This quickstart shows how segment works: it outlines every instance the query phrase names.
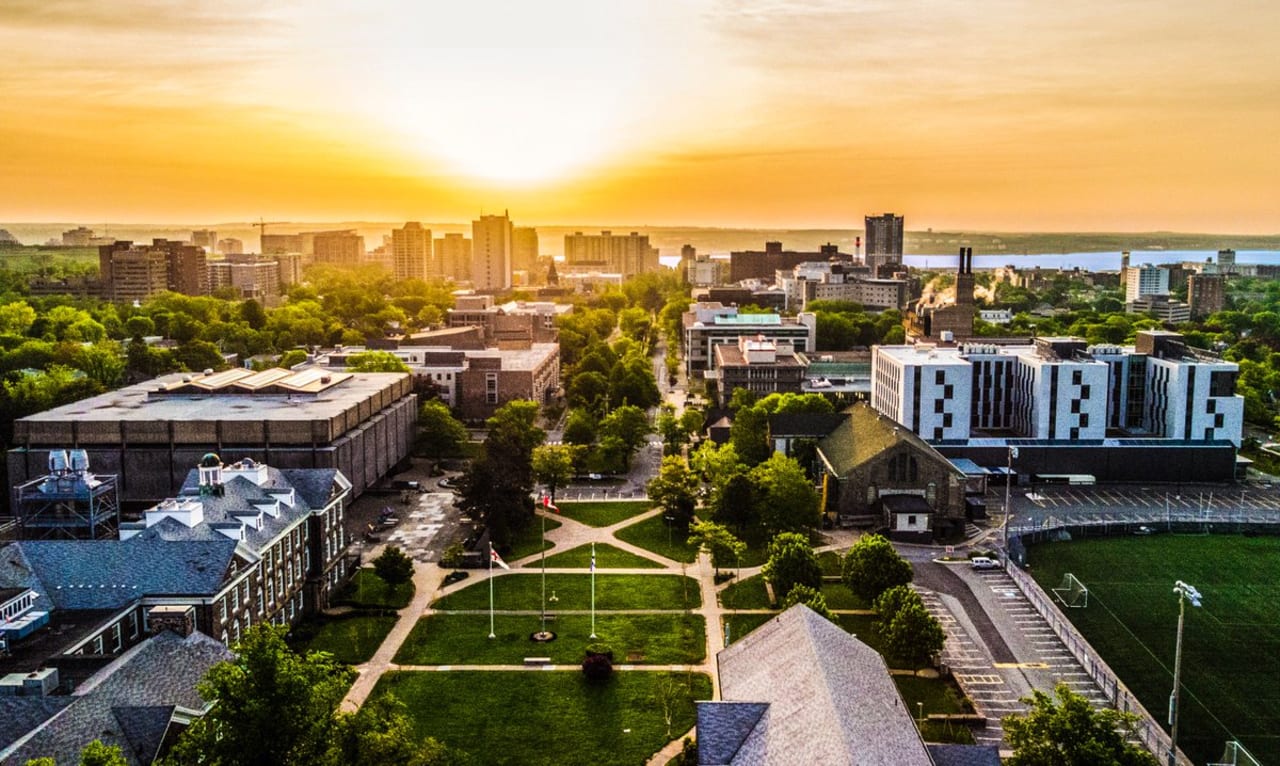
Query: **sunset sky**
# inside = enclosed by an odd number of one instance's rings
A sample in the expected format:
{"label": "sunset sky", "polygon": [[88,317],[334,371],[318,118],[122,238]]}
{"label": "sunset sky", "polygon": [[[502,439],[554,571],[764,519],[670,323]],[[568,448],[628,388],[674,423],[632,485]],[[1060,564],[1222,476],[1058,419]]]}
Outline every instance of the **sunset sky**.
{"label": "sunset sky", "polygon": [[860,228],[863,214],[892,210],[907,215],[908,226],[1014,230],[1280,232],[1280,3],[1257,0],[1076,0],[863,0],[557,0],[494,2],[275,0],[2,0],[0,9],[0,221],[215,222],[233,220],[468,220],[482,209],[508,208],[520,224],[593,223]]}

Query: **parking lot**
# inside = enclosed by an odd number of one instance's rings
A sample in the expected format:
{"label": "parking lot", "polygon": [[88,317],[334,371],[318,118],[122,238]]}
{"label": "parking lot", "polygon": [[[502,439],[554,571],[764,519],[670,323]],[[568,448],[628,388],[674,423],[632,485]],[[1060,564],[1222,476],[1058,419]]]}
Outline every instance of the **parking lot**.
{"label": "parking lot", "polygon": [[1041,509],[1061,508],[1084,509],[1094,508],[1111,510],[1128,509],[1156,509],[1197,510],[1213,512],[1244,510],[1280,511],[1280,493],[1273,489],[1254,487],[1237,488],[1220,486],[1208,487],[1181,485],[1156,485],[1148,487],[1115,487],[1047,485],[1029,489],[1020,487],[1014,491],[1014,511],[1028,504]]}

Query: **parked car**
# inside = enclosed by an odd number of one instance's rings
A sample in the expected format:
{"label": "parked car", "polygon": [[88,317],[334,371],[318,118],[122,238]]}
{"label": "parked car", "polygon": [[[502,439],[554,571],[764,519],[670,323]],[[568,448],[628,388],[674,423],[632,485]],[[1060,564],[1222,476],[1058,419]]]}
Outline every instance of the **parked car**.
{"label": "parked car", "polygon": [[977,570],[984,570],[999,569],[1001,566],[998,560],[987,557],[978,556],[970,559],[972,569]]}

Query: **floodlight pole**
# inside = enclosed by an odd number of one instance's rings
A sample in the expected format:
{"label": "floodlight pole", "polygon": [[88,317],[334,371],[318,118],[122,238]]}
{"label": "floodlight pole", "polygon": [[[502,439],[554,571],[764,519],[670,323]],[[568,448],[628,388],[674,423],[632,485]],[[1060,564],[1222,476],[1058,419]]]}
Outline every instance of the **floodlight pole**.
{"label": "floodlight pole", "polygon": [[1012,460],[1016,452],[1016,448],[1011,445],[1007,445],[1007,461],[1006,484],[1004,507],[1003,534],[1003,541],[1004,563],[1007,571],[1009,564],[1009,553],[1008,549],[1009,539],[1009,527],[1011,494],[1012,470]]}
{"label": "floodlight pole", "polygon": [[1197,589],[1179,580],[1175,585],[1174,591],[1179,597],[1179,614],[1177,632],[1175,656],[1174,685],[1170,705],[1170,748],[1168,756],[1168,766],[1176,766],[1178,721],[1180,701],[1182,645],[1186,601],[1191,600],[1194,606],[1200,606],[1200,595]]}

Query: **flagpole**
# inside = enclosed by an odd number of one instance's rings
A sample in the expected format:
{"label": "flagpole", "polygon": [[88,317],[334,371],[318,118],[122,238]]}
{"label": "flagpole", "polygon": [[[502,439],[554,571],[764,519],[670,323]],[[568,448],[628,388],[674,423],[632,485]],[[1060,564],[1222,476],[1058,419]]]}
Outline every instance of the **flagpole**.
{"label": "flagpole", "polygon": [[593,540],[591,550],[591,630],[590,639],[597,639],[596,631],[595,598],[595,571],[596,567],[595,548],[595,543]]}
{"label": "flagpole", "polygon": [[494,627],[494,579],[492,569],[494,561],[494,552],[491,540],[489,544],[490,553],[488,567],[489,580],[490,612],[490,631],[488,637],[490,639],[496,638]]}
{"label": "flagpole", "polygon": [[545,513],[540,514],[541,518],[541,590],[541,632],[545,637],[546,631],[546,569],[545,565],[546,557],[545,535],[546,527],[546,518]]}

